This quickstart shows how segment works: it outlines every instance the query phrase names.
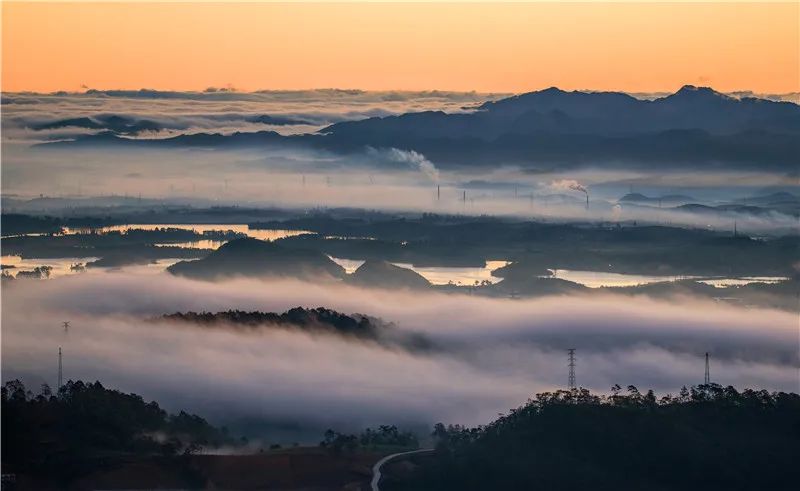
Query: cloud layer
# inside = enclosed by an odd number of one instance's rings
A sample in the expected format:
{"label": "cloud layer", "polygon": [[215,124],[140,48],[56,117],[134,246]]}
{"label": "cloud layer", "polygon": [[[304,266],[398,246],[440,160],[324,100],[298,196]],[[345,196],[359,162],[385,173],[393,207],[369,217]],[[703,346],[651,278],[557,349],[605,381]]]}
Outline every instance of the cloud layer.
{"label": "cloud layer", "polygon": [[[605,392],[613,383],[631,384],[665,393],[702,381],[704,351],[712,355],[712,378],[718,383],[798,391],[797,316],[786,312],[744,309],[683,299],[660,303],[646,298],[553,297],[536,300],[503,300],[454,295],[368,291],[340,285],[320,285],[288,281],[235,280],[223,283],[200,282],[134,270],[68,277],[42,282],[18,282],[3,289],[3,379],[20,376],[33,383],[55,381],[57,347],[64,347],[66,378],[95,380],[160,401],[168,407],[193,410],[219,421],[257,419],[315,426],[356,426],[389,422],[408,424],[442,421],[478,424],[520,403],[538,391],[563,387],[566,379],[565,348],[578,348],[578,384]],[[415,352],[294,331],[268,330],[254,333],[147,322],[142,320],[165,312],[239,309],[281,312],[293,306],[325,306],[347,313],[362,312],[396,322],[401,330],[425,335],[439,348],[429,352]],[[70,333],[62,332],[60,321],[70,319]]]}
{"label": "cloud layer", "polygon": [[[65,138],[83,133],[77,125],[67,125],[58,132],[37,130],[38,127],[81,118],[115,117],[152,122],[160,129],[136,132],[139,137],[163,137],[186,133],[209,132],[228,134],[239,131],[275,130],[285,134],[312,132],[335,122],[427,110],[442,110],[458,112],[501,95],[464,92],[431,91],[417,92],[373,92],[329,89],[298,91],[267,91],[246,93],[226,91],[200,92],[169,92],[144,90],[137,91],[89,91],[85,93],[63,93],[45,94],[21,93],[3,94],[3,119],[4,141],[42,141]],[[105,123],[92,131],[114,128]]]}
{"label": "cloud layer", "polygon": [[[746,213],[691,213],[623,205],[615,207],[617,199],[631,190],[653,196],[678,193],[691,195],[697,203],[714,205],[756,195],[800,189],[799,176],[757,171],[698,171],[688,174],[667,169],[611,170],[601,162],[581,170],[549,171],[547,165],[535,171],[512,166],[448,167],[430,156],[406,147],[353,148],[343,153],[277,147],[257,150],[160,149],[117,148],[110,150],[31,148],[34,143],[77,138],[92,133],[115,131],[127,138],[157,138],[197,132],[230,134],[236,132],[276,131],[285,135],[314,132],[334,122],[428,110],[464,112],[500,95],[433,91],[423,92],[373,92],[332,90],[241,92],[221,90],[206,92],[113,91],[43,94],[21,93],[3,94],[3,196],[94,196],[112,194],[176,200],[196,204],[243,204],[257,206],[317,207],[344,206],[445,213],[498,214],[581,220],[643,221],[729,228],[736,219],[742,231],[796,230],[796,217],[782,212]],[[580,183],[591,190],[589,213],[579,190],[555,183]],[[436,186],[442,186],[438,200]]]}

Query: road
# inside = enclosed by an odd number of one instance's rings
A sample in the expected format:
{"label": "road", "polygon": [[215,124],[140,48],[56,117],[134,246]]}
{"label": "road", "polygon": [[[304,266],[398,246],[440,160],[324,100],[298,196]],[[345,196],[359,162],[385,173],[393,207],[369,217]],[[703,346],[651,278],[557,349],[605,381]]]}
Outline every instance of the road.
{"label": "road", "polygon": [[389,461],[401,456],[433,451],[435,449],[419,449],[417,450],[409,451],[392,454],[385,457],[378,461],[373,467],[373,475],[371,483],[371,491],[380,491],[379,487],[379,483],[382,476],[381,471],[381,467]]}

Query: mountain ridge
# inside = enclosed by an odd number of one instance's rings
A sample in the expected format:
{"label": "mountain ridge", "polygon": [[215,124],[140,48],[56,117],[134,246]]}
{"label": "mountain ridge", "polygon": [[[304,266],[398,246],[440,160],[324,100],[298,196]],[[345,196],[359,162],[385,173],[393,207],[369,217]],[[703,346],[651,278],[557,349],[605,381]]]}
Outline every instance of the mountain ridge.
{"label": "mountain ridge", "polygon": [[686,85],[675,93],[653,100],[644,100],[619,92],[567,92],[555,87],[483,103],[474,112],[450,113],[442,111],[424,111],[335,123],[311,134],[284,136],[274,132],[195,133],[160,139],[132,139],[106,133],[84,136],[68,141],[46,143],[41,146],[89,147],[103,145],[233,148],[247,147],[294,146],[345,154],[363,152],[368,148],[394,148],[417,151],[441,166],[516,165],[544,170],[595,164],[624,167],[646,167],[669,164],[676,167],[706,163],[717,168],[744,168],[795,171],[800,164],[800,105],[750,97],[734,98],[708,88]]}

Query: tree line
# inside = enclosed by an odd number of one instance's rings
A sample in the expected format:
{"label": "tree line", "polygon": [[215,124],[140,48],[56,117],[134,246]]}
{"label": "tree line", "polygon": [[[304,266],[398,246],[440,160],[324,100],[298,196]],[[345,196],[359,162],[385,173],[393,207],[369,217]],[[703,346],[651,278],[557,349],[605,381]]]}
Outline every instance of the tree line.
{"label": "tree line", "polygon": [[216,428],[199,416],[182,411],[170,415],[155,402],[147,402],[140,396],[106,388],[99,382],[70,381],[55,392],[45,384],[36,395],[17,379],[2,385],[2,450],[4,470],[8,468],[17,473],[28,473],[48,475],[66,482],[97,466],[99,461],[122,455],[153,455],[170,457],[198,453],[204,448],[238,443],[225,428]]}
{"label": "tree line", "polygon": [[795,489],[800,477],[800,394],[747,389],[741,392],[732,387],[709,384],[682,389],[679,394],[657,398],[653,391],[641,392],[631,385],[624,391],[618,386],[613,387],[610,395],[596,395],[585,389],[539,393],[524,405],[486,425],[473,428],[455,425],[436,424],[433,434],[437,449],[432,456],[419,460],[422,464],[412,478],[401,484],[394,482],[392,488],[422,490],[474,489],[541,490],[663,490],[686,489],[720,490]]}
{"label": "tree line", "polygon": [[376,428],[367,428],[358,435],[342,433],[329,429],[324,433],[324,438],[319,445],[337,455],[345,453],[354,453],[360,450],[373,451],[390,448],[401,449],[419,449],[419,443],[416,435],[412,432],[399,430],[396,425],[381,425]]}

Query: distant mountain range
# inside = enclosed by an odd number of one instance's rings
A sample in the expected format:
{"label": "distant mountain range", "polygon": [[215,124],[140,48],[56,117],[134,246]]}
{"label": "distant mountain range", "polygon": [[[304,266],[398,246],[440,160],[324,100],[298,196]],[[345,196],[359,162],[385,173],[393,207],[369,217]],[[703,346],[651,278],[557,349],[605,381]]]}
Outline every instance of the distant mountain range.
{"label": "distant mountain range", "polygon": [[[49,120],[31,124],[27,127],[36,131],[70,128],[80,128],[98,130],[102,130],[111,135],[115,134],[132,136],[147,132],[156,132],[164,130],[184,130],[188,128],[187,123],[157,121],[113,114],[103,114],[99,115]],[[233,124],[239,122],[278,126],[291,125],[311,125],[309,121],[299,119],[262,114],[258,115],[228,116]]]}
{"label": "distant mountain range", "polygon": [[462,138],[469,137],[492,141],[505,135],[527,135],[540,133],[578,135],[625,136],[680,130],[699,130],[716,135],[744,132],[800,132],[800,105],[753,98],[732,98],[708,88],[685,86],[674,94],[654,100],[642,100],[619,92],[566,92],[555,87],[482,104],[475,113],[459,114],[447,114],[440,111],[433,111],[337,123],[321,131],[339,136],[358,133],[378,139],[391,134],[421,138]]}
{"label": "distant mountain range", "polygon": [[800,198],[791,193],[785,192],[776,192],[768,194],[739,199],[729,203],[714,205],[700,203],[694,198],[684,195],[666,195],[658,197],[649,197],[639,193],[630,193],[621,197],[618,202],[625,205],[666,207],[696,213],[724,215],[731,213],[749,214],[754,216],[770,214],[776,212],[797,216],[800,211]]}
{"label": "distant mountain range", "polygon": [[621,202],[635,203],[639,204],[672,205],[690,203],[696,202],[696,199],[685,195],[668,195],[657,197],[649,197],[639,193],[631,193],[625,195],[618,200]]}
{"label": "distant mountain range", "polygon": [[358,152],[367,147],[391,147],[418,151],[439,166],[515,164],[546,170],[555,167],[601,164],[649,167],[655,163],[681,166],[702,162],[715,167],[796,170],[800,165],[800,108],[797,104],[753,98],[734,98],[704,87],[685,86],[672,95],[652,100],[642,100],[623,93],[564,91],[552,88],[485,103],[472,112],[452,114],[439,111],[431,111],[335,123],[314,135],[282,136],[272,132],[182,135],[162,140],[131,140],[107,132],[56,145],[109,145],[203,147],[245,147],[283,145],[310,147],[338,152]]}

